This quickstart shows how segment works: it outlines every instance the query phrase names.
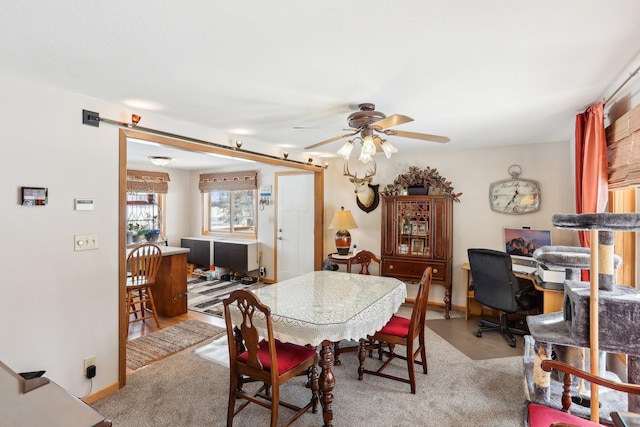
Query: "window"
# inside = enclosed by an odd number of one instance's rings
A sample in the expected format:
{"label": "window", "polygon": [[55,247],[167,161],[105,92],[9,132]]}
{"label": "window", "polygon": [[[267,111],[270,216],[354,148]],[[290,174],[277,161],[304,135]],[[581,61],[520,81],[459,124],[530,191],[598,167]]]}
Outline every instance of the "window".
{"label": "window", "polygon": [[256,228],[257,218],[257,171],[244,171],[242,172],[232,172],[205,174],[200,175],[200,189],[203,196],[203,235],[233,235],[238,237],[253,238],[257,236]]}
{"label": "window", "polygon": [[166,235],[165,222],[165,196],[168,191],[169,174],[162,172],[154,172],[135,170],[127,170],[127,208],[126,217],[127,245],[133,245],[145,240],[156,241],[163,241]]}
{"label": "window", "polygon": [[255,234],[256,212],[256,190],[215,190],[208,193],[208,202],[204,205],[208,207],[208,213],[206,216],[208,220],[208,228],[206,231],[213,233],[240,233],[253,236]]}
{"label": "window", "polygon": [[134,236],[140,237],[132,237],[132,242],[137,242],[146,238],[146,234],[152,230],[159,230],[161,235],[165,236],[165,223],[163,214],[165,202],[165,194],[155,193],[127,193],[127,214],[126,218],[127,224],[127,231],[132,232]]}

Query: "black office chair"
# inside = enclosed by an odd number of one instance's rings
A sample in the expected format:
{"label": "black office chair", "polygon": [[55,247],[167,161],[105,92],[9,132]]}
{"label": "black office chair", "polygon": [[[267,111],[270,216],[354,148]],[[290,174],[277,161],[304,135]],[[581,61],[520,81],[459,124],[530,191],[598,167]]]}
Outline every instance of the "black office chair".
{"label": "black office chair", "polygon": [[511,334],[519,334],[524,335],[530,332],[509,326],[508,314],[520,312],[527,312],[539,306],[540,298],[530,280],[527,285],[522,285],[512,270],[512,261],[510,255],[504,252],[487,249],[468,249],[468,255],[472,279],[472,288],[474,292],[474,299],[480,303],[492,309],[501,311],[500,324],[495,323],[484,319],[479,322],[479,328],[476,334],[480,338],[483,332],[496,330],[501,331],[508,340],[511,347],[516,347],[516,338]]}

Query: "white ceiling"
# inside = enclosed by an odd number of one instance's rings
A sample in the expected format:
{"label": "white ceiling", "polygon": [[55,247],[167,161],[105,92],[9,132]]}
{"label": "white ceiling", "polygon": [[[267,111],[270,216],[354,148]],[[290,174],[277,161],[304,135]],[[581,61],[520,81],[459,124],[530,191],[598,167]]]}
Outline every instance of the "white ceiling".
{"label": "white ceiling", "polygon": [[152,2],[77,0],[42,1],[4,1],[0,18],[0,72],[38,81],[122,105],[143,117],[147,111],[216,129],[227,138],[216,142],[225,145],[239,138],[247,149],[266,143],[281,146],[292,155],[333,156],[346,140],[332,142],[309,154],[303,147],[346,133],[346,118],[360,103],[371,102],[386,115],[405,114],[415,121],[398,126],[398,130],[449,136],[451,142],[445,145],[405,138],[388,138],[403,152],[433,149],[488,146],[565,141],[573,138],[575,114],[611,93],[640,55],[640,0],[545,0],[530,2],[515,0],[429,0],[399,1],[365,0],[308,2],[290,0],[226,2],[210,0],[156,0]]}

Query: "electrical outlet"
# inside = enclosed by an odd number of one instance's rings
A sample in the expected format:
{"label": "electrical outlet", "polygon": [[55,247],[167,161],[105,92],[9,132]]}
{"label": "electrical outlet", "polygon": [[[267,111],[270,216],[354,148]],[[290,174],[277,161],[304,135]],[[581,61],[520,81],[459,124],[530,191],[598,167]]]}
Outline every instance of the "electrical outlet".
{"label": "electrical outlet", "polygon": [[90,366],[95,366],[96,364],[96,356],[89,356],[84,359],[84,369],[83,371],[86,375],[87,369]]}

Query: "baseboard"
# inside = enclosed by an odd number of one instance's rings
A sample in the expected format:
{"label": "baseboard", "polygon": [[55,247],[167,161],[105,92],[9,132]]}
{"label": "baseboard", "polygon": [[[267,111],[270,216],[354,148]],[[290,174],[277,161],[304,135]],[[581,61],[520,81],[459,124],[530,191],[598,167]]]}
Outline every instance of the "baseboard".
{"label": "baseboard", "polygon": [[93,403],[119,390],[119,382],[117,382],[103,389],[91,394],[85,398],[81,399],[84,403],[89,404]]}

